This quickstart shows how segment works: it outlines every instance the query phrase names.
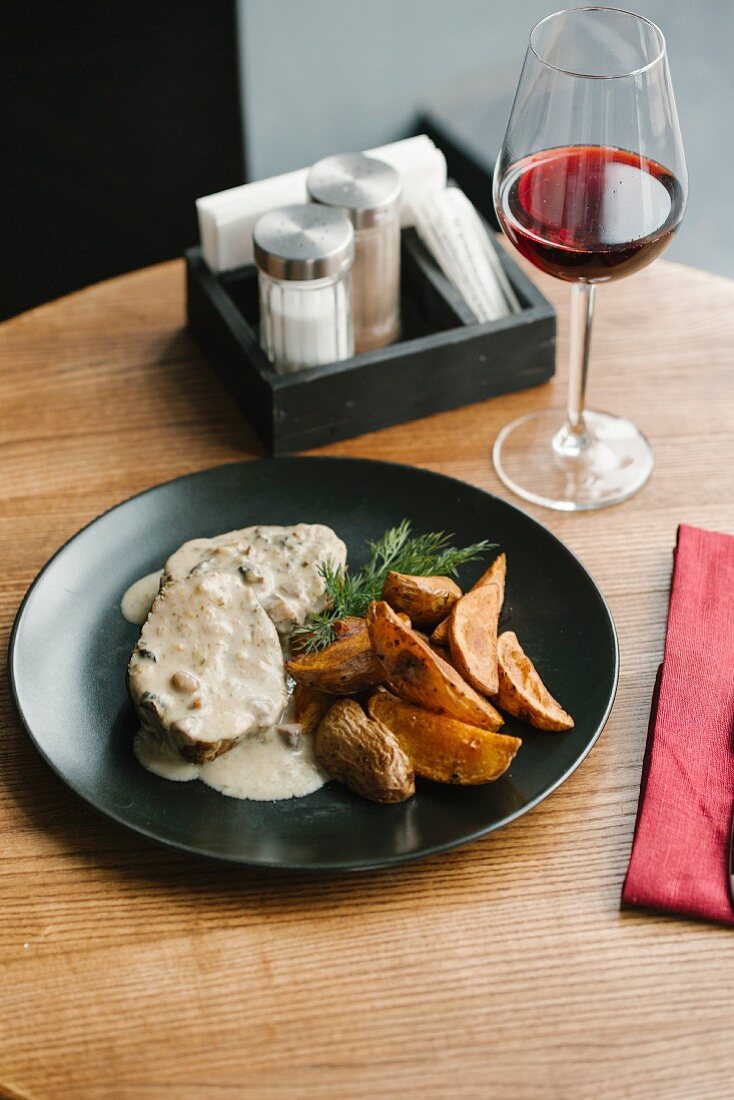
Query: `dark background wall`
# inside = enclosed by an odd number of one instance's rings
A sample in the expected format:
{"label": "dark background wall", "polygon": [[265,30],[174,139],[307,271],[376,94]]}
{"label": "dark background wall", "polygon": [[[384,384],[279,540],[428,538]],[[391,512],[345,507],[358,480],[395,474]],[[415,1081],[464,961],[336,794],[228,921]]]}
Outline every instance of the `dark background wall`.
{"label": "dark background wall", "polygon": [[197,238],[194,198],[239,183],[244,177],[242,129],[239,98],[234,0],[55,0],[43,2],[3,0],[0,6],[0,55],[4,77],[2,124],[4,132],[0,189],[3,217],[0,286],[0,315],[6,316],[100,279],[178,255]]}

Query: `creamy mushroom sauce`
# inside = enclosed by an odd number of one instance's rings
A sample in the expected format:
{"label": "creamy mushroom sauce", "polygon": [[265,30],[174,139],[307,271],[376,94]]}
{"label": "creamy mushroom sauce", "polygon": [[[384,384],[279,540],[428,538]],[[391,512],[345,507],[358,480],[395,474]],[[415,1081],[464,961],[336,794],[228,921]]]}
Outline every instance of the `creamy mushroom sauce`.
{"label": "creamy mushroom sauce", "polygon": [[[346,562],[346,547],[331,529],[322,525],[299,524],[293,527],[258,526],[235,531],[209,539],[190,540],[169,558],[162,573],[151,574],[132,585],[122,598],[121,611],[129,622],[143,623],[158,592],[171,581],[192,575],[236,572],[275,625],[286,654],[290,632],[326,606],[326,589],[318,567],[328,561],[341,568]],[[303,796],[320,788],[330,778],[316,762],[312,735],[303,735],[293,719],[289,702],[277,723],[245,735],[234,747],[204,764],[190,764],[180,756],[175,745],[157,729],[142,728],[136,736],[134,749],[139,762],[152,773],[173,781],[189,781],[197,778],[228,796],[257,800],[275,800]]]}
{"label": "creamy mushroom sauce", "polygon": [[250,734],[229,751],[206,764],[196,765],[187,763],[164,742],[160,742],[147,730],[141,729],[135,737],[134,750],[140,763],[148,770],[165,779],[181,782],[199,779],[209,786],[230,797],[260,801],[302,797],[317,790],[327,782],[329,777],[315,760],[313,735],[300,735],[284,716],[281,724],[258,734]]}
{"label": "creamy mushroom sauce", "polygon": [[159,589],[163,571],[159,570],[143,577],[136,581],[125,591],[120,604],[121,613],[128,622],[142,626],[145,622]]}
{"label": "creamy mushroom sauce", "polygon": [[164,582],[197,572],[240,572],[258,600],[281,634],[288,635],[296,625],[302,625],[309,616],[322,610],[326,602],[326,588],[318,567],[326,561],[342,568],[346,560],[346,546],[329,527],[318,524],[299,524],[291,527],[257,526],[227,533],[210,539],[195,539],[184,544],[167,560],[164,570]]}

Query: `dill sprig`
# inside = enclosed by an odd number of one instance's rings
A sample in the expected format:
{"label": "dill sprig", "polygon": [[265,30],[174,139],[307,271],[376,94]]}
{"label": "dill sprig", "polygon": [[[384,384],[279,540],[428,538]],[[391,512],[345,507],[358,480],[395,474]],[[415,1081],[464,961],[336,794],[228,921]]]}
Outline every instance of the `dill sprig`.
{"label": "dill sprig", "polygon": [[329,561],[320,566],[320,572],[325,582],[329,603],[327,609],[314,616],[296,632],[306,652],[322,648],[334,640],[333,628],[335,621],[347,616],[364,616],[371,602],[380,599],[387,573],[391,571],[420,576],[443,575],[455,576],[462,565],[477,560],[495,545],[485,540],[464,548],[457,548],[451,544],[452,535],[440,531],[412,537],[410,522],[405,519],[398,525],[389,529],[377,540],[368,542],[370,557],[366,565],[353,574],[348,568],[342,570]]}

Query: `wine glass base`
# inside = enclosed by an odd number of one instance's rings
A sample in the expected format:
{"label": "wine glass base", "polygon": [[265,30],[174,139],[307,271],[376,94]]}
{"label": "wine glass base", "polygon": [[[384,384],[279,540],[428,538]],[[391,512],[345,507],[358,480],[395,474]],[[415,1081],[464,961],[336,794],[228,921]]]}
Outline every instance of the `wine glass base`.
{"label": "wine glass base", "polygon": [[643,487],[652,472],[654,461],[649,443],[631,421],[607,413],[585,412],[585,433],[580,436],[571,434],[564,426],[565,412],[558,409],[548,409],[521,417],[504,427],[496,439],[493,450],[494,466],[503,484],[520,497],[535,504],[562,511],[592,510],[625,501]]}

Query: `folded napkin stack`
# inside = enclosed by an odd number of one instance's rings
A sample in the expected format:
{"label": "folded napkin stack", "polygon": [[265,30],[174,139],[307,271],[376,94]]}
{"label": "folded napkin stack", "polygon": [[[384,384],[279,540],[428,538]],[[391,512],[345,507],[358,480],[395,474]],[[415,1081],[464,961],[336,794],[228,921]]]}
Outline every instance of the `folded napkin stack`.
{"label": "folded napkin stack", "polygon": [[[196,203],[203,257],[214,272],[223,272],[253,262],[252,232],[255,224],[263,213],[280,206],[307,202],[306,180],[309,170],[304,168],[275,177],[246,184],[198,199]],[[414,225],[414,202],[427,193],[445,188],[447,179],[446,161],[443,154],[426,135],[420,135],[366,151],[370,155],[387,162],[401,174],[403,188],[402,225]]]}
{"label": "folded napkin stack", "polygon": [[681,525],[678,532],[664,657],[654,695],[631,860],[623,890],[623,902],[734,925],[734,914],[729,885],[729,849],[734,803],[734,537]]}

